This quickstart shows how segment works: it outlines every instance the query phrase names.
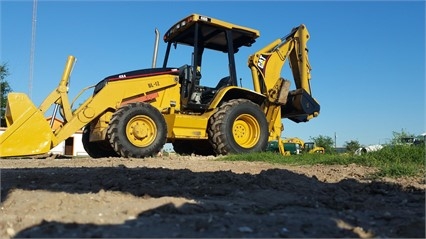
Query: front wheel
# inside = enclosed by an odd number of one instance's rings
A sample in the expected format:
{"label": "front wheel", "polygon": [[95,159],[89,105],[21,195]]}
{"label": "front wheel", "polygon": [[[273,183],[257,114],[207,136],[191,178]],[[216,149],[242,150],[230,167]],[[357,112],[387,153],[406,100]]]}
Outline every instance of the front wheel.
{"label": "front wheel", "polygon": [[208,128],[209,139],[216,153],[223,155],[230,154],[247,153],[265,151],[267,147],[269,134],[268,129],[268,124],[265,115],[258,105],[246,99],[236,99],[225,102],[209,120],[209,130]]}
{"label": "front wheel", "polygon": [[127,157],[142,158],[150,156],[155,156],[162,148],[166,142],[167,132],[166,122],[162,114],[155,108],[149,104],[140,102],[128,104],[117,110],[112,117],[108,130],[108,136],[115,151],[123,157]]}
{"label": "front wheel", "polygon": [[84,127],[84,128],[82,136],[82,143],[85,150],[89,156],[93,158],[112,157],[118,157],[118,155],[111,146],[108,140],[91,142],[90,140],[90,136],[91,132],[90,124],[89,124]]}

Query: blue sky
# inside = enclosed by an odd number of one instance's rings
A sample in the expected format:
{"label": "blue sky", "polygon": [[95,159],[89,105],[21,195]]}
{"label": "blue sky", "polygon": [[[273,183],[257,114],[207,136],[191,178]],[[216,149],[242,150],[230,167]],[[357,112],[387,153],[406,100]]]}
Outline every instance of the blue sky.
{"label": "blue sky", "polygon": [[[321,114],[310,122],[297,124],[285,119],[283,137],[298,137],[306,140],[320,135],[332,137],[337,133],[337,145],[342,146],[346,141],[357,140],[364,145],[384,143],[392,138],[392,131],[402,131],[417,134],[425,132],[425,1],[419,1],[120,1],[38,1],[37,8],[35,53],[33,79],[29,88],[33,1],[4,1],[0,2],[1,20],[0,63],[7,63],[10,74],[7,78],[14,92],[31,93],[31,98],[37,106],[58,84],[67,56],[72,54],[78,59],[72,75],[69,94],[72,100],[83,87],[94,85],[108,75],[151,67],[154,42],[154,29],[158,28],[162,37],[169,27],[179,20],[192,13],[198,13],[259,30],[261,36],[252,47],[241,49],[236,56],[238,78],[242,78],[243,87],[252,87],[250,70],[247,66],[247,57],[274,40],[285,35],[294,27],[302,23],[306,25],[311,35],[308,45],[310,62],[313,68],[311,86],[313,95],[321,105]],[[214,86],[217,80],[226,75],[227,68],[203,69],[202,84]],[[161,65],[165,46],[161,39],[157,66]],[[190,55],[182,57],[177,65],[190,64]],[[283,77],[293,79],[288,70],[283,69]],[[76,102],[82,102],[87,95]]]}

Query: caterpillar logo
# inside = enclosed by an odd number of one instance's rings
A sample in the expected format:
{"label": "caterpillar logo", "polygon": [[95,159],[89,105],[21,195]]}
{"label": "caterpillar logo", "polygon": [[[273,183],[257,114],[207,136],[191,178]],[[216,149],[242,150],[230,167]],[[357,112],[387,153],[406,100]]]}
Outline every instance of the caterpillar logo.
{"label": "caterpillar logo", "polygon": [[261,54],[258,60],[257,66],[261,69],[263,70],[266,64],[267,60],[267,58],[262,55]]}

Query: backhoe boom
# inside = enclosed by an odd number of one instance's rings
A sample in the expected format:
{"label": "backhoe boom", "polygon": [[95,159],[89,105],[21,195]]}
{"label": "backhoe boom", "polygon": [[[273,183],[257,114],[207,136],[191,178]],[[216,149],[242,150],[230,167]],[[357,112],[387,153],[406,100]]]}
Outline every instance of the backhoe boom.
{"label": "backhoe boom", "polygon": [[[310,74],[311,68],[308,57],[308,53],[307,42],[310,36],[306,26],[302,24],[300,26],[293,28],[289,34],[282,38],[275,40],[249,57],[248,65],[251,70],[253,80],[254,90],[263,94],[267,95],[268,100],[266,110],[267,119],[269,123],[270,140],[280,140],[283,127],[280,119],[288,118],[298,123],[307,121],[319,115],[320,107],[318,103],[311,95],[310,82],[311,76]],[[291,91],[289,89],[289,81],[282,78],[281,73],[282,67],[288,58],[296,89]],[[281,143],[279,143],[281,153],[285,154]]]}

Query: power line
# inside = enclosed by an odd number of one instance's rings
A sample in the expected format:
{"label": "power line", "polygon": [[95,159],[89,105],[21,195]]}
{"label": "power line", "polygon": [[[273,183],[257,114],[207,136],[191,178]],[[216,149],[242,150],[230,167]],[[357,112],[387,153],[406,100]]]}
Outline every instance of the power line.
{"label": "power line", "polygon": [[31,43],[30,56],[29,83],[28,88],[29,86],[29,90],[28,94],[31,100],[32,94],[32,86],[34,67],[34,59],[35,47],[36,31],[36,27],[37,7],[37,0],[34,0],[33,3],[32,23],[32,28]]}

